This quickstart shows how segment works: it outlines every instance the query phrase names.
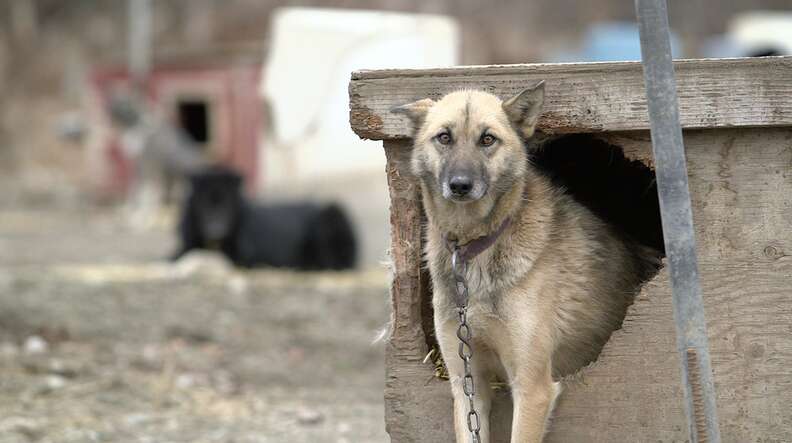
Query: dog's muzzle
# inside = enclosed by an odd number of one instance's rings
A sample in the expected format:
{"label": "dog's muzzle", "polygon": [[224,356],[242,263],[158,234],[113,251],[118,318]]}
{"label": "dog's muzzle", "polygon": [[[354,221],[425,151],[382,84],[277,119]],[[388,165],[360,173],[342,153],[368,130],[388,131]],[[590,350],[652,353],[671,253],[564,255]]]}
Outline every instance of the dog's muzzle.
{"label": "dog's muzzle", "polygon": [[487,188],[486,184],[480,179],[475,179],[468,175],[459,174],[450,176],[448,180],[443,182],[442,188],[442,194],[445,199],[457,202],[465,202],[476,201],[483,197],[486,192]]}

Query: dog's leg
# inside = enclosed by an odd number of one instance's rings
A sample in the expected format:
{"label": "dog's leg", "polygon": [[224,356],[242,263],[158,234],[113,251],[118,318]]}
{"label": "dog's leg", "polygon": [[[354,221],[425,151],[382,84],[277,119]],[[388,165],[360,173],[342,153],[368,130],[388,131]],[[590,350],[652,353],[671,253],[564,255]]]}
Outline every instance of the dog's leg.
{"label": "dog's leg", "polygon": [[539,368],[532,368],[528,365],[517,368],[516,376],[512,380],[512,392],[514,407],[511,443],[540,443],[544,435],[548,419],[560,390],[560,384],[552,380],[550,363],[549,358],[546,364]]}
{"label": "dog's leg", "polygon": [[[437,335],[441,350],[449,375],[454,405],[454,422],[456,439],[457,443],[469,443],[471,439],[467,423],[469,408],[469,401],[464,392],[464,366],[458,354],[458,339],[456,335],[456,325],[452,322],[448,322],[441,328],[435,329],[443,332]],[[472,363],[472,372],[475,390],[474,403],[480,422],[480,435],[482,443],[490,443],[490,429],[489,422],[493,393],[490,383],[490,363],[493,357],[491,352],[478,343],[474,343],[474,355]]]}

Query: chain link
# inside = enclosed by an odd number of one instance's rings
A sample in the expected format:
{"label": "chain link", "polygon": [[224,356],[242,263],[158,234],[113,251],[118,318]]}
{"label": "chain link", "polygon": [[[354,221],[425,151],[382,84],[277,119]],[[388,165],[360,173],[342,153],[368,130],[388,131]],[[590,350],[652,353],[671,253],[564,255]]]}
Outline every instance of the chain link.
{"label": "chain link", "polygon": [[457,294],[456,301],[459,319],[459,325],[457,331],[457,336],[460,341],[458,351],[459,356],[463,363],[463,391],[469,402],[469,409],[467,415],[467,426],[473,443],[480,443],[480,418],[474,404],[475,388],[474,379],[472,373],[472,359],[473,355],[472,344],[472,331],[467,322],[467,314],[469,294],[466,275],[467,267],[467,262],[460,257],[460,250],[455,242],[452,251],[452,270]]}

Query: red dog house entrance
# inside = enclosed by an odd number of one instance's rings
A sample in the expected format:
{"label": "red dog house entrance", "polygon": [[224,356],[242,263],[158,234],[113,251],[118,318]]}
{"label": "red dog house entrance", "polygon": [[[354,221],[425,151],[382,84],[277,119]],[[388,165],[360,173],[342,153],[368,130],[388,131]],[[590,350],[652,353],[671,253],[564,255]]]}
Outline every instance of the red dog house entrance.
{"label": "red dog house entrance", "polygon": [[[208,158],[236,169],[245,176],[249,184],[254,184],[257,180],[259,123],[259,103],[257,93],[261,67],[252,64],[228,67],[222,66],[155,66],[145,86],[147,98],[162,114],[181,126],[199,145]],[[102,129],[89,152],[89,167],[101,193],[107,195],[121,195],[126,191],[132,177],[132,169],[118,142],[117,136],[109,127],[105,106],[114,91],[129,89],[130,79],[125,69],[99,68],[92,75],[90,87],[92,99],[90,103],[94,126]]]}

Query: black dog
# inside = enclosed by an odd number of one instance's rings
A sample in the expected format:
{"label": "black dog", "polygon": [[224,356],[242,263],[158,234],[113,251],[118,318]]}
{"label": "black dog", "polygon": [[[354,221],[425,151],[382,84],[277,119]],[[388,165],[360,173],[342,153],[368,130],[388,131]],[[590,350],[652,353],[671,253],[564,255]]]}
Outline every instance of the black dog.
{"label": "black dog", "polygon": [[355,236],[350,222],[342,210],[334,204],[324,205],[301,203],[259,206],[248,203],[242,195],[242,177],[234,171],[220,167],[213,167],[190,176],[191,190],[185,201],[179,232],[182,244],[173,259],[177,259],[192,249],[216,249],[224,253],[235,265],[245,267],[270,266],[304,270],[349,269],[355,266],[357,249]]}

